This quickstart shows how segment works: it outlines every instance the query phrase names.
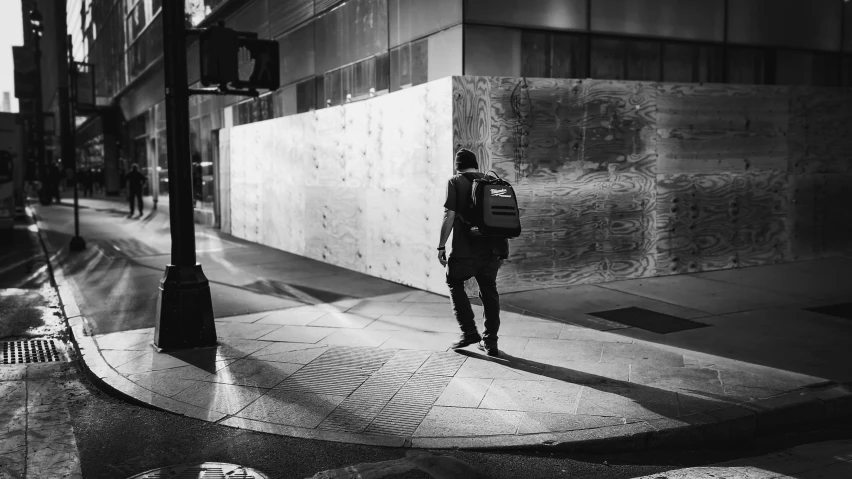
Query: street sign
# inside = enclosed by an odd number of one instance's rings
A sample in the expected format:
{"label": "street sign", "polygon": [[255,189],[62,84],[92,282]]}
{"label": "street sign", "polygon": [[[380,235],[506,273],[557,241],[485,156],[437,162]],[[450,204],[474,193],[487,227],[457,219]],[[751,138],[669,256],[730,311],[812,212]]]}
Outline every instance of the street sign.
{"label": "street sign", "polygon": [[238,32],[220,25],[205,29],[200,36],[200,81],[203,86],[216,85],[225,86],[230,85],[235,88],[276,90],[279,86],[280,81],[279,66],[279,43],[274,40],[259,40],[254,32]]}
{"label": "street sign", "polygon": [[72,74],[71,83],[71,100],[75,107],[79,111],[90,111],[97,107],[94,84],[94,71],[95,65],[89,63],[77,62],[73,62],[71,70]]}

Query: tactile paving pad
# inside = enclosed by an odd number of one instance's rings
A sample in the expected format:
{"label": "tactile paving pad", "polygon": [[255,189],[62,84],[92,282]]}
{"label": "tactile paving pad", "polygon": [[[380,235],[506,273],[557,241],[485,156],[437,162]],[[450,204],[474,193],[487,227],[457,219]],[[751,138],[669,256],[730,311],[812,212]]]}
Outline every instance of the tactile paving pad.
{"label": "tactile paving pad", "polygon": [[411,373],[393,373],[387,374],[377,373],[364,382],[352,395],[348,397],[320,424],[319,428],[323,429],[342,430],[354,432],[364,431],[370,423],[411,377]]}
{"label": "tactile paving pad", "polygon": [[385,350],[361,348],[333,347],[312,361],[309,366],[315,367],[334,368],[357,369],[369,371],[376,371],[396,353],[392,350]]}
{"label": "tactile paving pad", "polygon": [[416,374],[407,382],[370,424],[366,431],[369,433],[408,436],[412,435],[416,429],[426,416],[434,403],[442,393],[450,381],[449,377]]}
{"label": "tactile paving pad", "polygon": [[433,353],[425,363],[417,371],[418,374],[423,374],[443,376],[453,376],[467,359],[466,357],[453,352],[441,352],[439,353]]}
{"label": "tactile paving pad", "polygon": [[275,389],[310,393],[322,395],[348,396],[367,380],[370,373],[321,367],[317,367],[312,364],[301,369],[277,385]]}

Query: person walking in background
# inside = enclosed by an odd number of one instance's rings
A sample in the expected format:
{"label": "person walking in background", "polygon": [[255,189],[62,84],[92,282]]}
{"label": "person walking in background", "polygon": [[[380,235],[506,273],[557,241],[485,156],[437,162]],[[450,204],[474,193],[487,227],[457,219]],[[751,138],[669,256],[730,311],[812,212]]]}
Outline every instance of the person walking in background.
{"label": "person walking in background", "polygon": [[[461,338],[451,346],[455,349],[478,343],[478,348],[491,356],[498,356],[498,332],[500,325],[500,314],[499,296],[496,285],[497,274],[502,262],[508,255],[508,243],[506,239],[471,235],[463,219],[472,191],[472,182],[464,174],[471,174],[478,178],[485,176],[478,172],[478,163],[475,153],[462,148],[455,156],[456,175],[449,179],[447,187],[444,216],[438,248],[438,260],[446,269],[446,281],[450,291],[454,314],[461,329]],[[473,311],[463,283],[471,278],[476,278],[480,291],[479,295],[484,308],[484,332],[482,336],[478,332]],[[451,251],[448,259],[445,245],[452,231],[453,235]]]}
{"label": "person walking in background", "polygon": [[130,205],[130,212],[129,217],[134,216],[134,206],[137,204],[140,218],[143,214],[143,207],[142,192],[144,184],[147,183],[147,179],[138,169],[138,165],[134,163],[131,167],[131,171],[127,174],[125,179],[128,191],[128,197]]}
{"label": "person walking in background", "polygon": [[49,177],[48,184],[49,185],[48,194],[49,201],[54,199],[57,204],[61,203],[60,185],[62,178],[62,173],[56,164],[50,164],[48,168],[48,173]]}
{"label": "person walking in background", "polygon": [[93,197],[93,191],[94,173],[89,169],[85,169],[81,172],[80,179],[80,183],[82,188],[82,192],[84,197]]}

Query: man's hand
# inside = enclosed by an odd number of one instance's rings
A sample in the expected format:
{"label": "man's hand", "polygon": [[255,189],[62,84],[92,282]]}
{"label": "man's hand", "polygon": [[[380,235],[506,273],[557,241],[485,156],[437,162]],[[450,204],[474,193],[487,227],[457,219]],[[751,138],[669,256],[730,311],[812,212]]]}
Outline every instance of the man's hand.
{"label": "man's hand", "polygon": [[442,266],[446,268],[447,262],[446,251],[444,250],[439,250],[438,253],[438,259]]}

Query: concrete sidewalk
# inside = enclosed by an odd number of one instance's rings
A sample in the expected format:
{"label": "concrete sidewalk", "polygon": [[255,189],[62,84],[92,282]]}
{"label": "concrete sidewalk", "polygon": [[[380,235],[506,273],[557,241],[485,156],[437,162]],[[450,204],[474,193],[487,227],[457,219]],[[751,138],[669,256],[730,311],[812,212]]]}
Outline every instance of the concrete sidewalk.
{"label": "concrete sidewalk", "polygon": [[[710,441],[731,441],[852,415],[852,393],[843,383],[852,377],[849,348],[852,320],[806,310],[852,299],[850,282],[837,282],[852,261],[843,259],[737,270],[766,278],[757,290],[732,280],[751,281],[730,271],[728,281],[693,275],[505,294],[498,359],[485,356],[472,347],[455,353],[447,348],[459,333],[446,298],[250,243],[199,226],[200,260],[211,283],[220,346],[166,355],[151,348],[158,281],[168,257],[167,214],[146,222],[105,217],[97,200],[82,200],[90,250],[78,256],[66,252],[70,208],[35,206],[54,266],[61,299],[86,367],[102,384],[136,400],[172,412],[229,426],[291,436],[368,444],[432,448],[469,447],[559,447],[582,450],[688,446]],[[786,284],[805,293],[794,295],[776,290]],[[836,278],[818,291],[818,278]],[[111,250],[124,241],[137,247]]]}

